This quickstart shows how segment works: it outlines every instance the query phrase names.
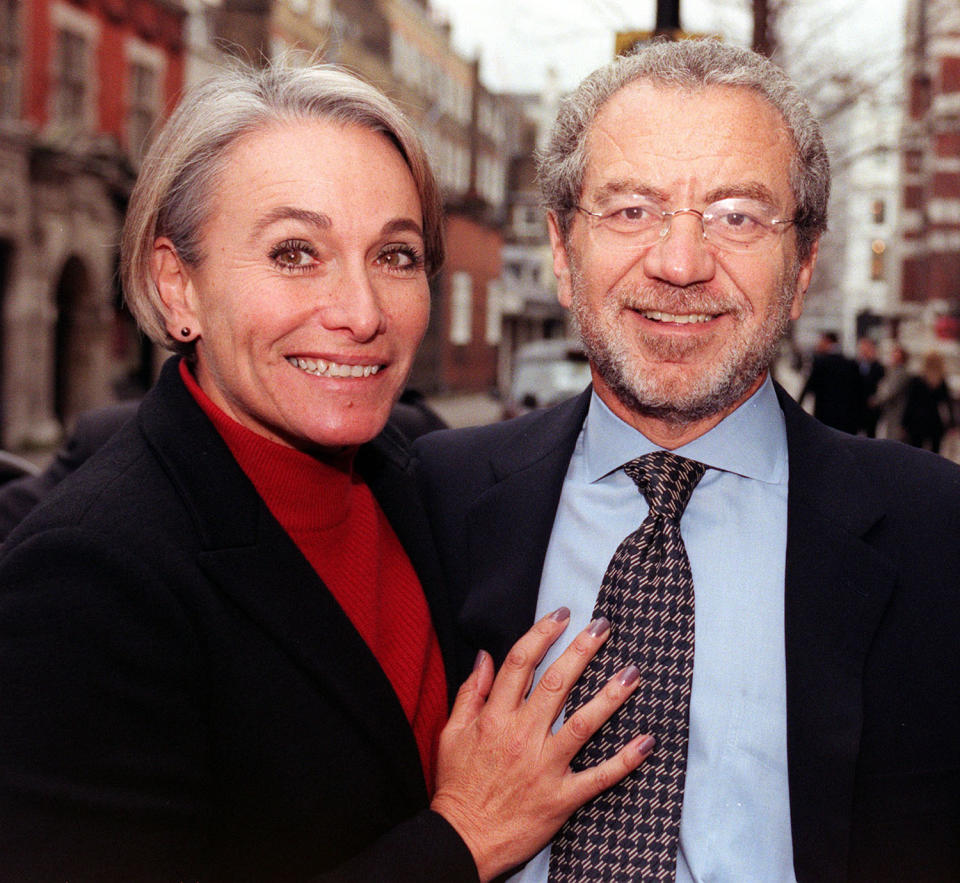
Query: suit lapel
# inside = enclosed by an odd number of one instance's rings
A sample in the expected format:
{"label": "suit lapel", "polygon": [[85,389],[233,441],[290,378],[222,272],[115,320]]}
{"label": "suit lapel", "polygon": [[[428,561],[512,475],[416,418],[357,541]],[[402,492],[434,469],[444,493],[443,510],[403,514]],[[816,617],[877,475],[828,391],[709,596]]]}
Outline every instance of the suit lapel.
{"label": "suit lapel", "polygon": [[264,507],[262,530],[253,545],[205,552],[198,557],[201,568],[249,619],[256,623],[317,685],[327,699],[338,703],[352,718],[383,758],[391,760],[398,778],[409,795],[423,797],[425,787],[415,740],[393,688],[374,656],[336,600],[286,534]]}
{"label": "suit lapel", "polygon": [[412,459],[406,442],[397,438],[389,425],[381,435],[357,454],[357,469],[367,482],[413,564],[427,600],[435,631],[444,657],[449,698],[452,702],[459,684],[454,676],[457,647],[452,618],[432,534],[413,471]]}
{"label": "suit lapel", "polygon": [[500,662],[513,644],[530,626],[534,620],[541,573],[567,468],[590,403],[590,389],[579,397],[518,424],[515,435],[504,440],[489,461],[498,481],[480,496],[468,514],[470,586],[460,610],[461,626]]}
{"label": "suit lapel", "polygon": [[[272,638],[278,647],[315,681],[319,690],[342,706],[393,764],[404,788],[422,801],[426,795],[416,743],[401,706],[382,668],[335,599],[260,498],[214,428],[180,381],[172,358],[166,366],[155,391],[154,401],[145,401],[140,413],[142,429],[193,514],[195,531],[204,549],[198,555],[198,565],[229,599]],[[170,413],[177,414],[177,423],[170,422]]]}
{"label": "suit lapel", "polygon": [[807,415],[778,389],[787,423],[790,474],[789,481],[785,611],[788,721],[787,726],[789,778],[795,869],[799,880],[823,881],[846,878],[855,772],[862,724],[862,671],[871,640],[890,597],[895,577],[893,565],[866,542],[870,530],[885,515],[875,501],[870,481],[861,474],[849,443]]}

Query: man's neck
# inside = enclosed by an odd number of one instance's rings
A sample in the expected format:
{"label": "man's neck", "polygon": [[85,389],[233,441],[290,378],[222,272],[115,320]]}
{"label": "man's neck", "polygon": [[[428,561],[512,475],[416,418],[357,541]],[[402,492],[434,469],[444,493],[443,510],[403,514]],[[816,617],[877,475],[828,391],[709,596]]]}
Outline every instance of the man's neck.
{"label": "man's neck", "polygon": [[650,441],[659,447],[669,450],[677,449],[706,434],[753,395],[762,384],[768,374],[765,370],[741,397],[734,403],[714,414],[696,420],[688,421],[654,417],[639,413],[627,407],[595,372],[593,377],[594,387],[599,397],[616,416],[639,431]]}

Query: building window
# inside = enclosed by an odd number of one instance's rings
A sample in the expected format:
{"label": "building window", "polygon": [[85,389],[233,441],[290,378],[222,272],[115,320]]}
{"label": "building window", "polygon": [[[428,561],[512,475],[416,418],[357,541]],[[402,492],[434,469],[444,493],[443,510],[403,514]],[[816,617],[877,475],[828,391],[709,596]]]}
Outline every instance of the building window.
{"label": "building window", "polygon": [[464,271],[457,271],[452,274],[451,281],[451,311],[450,342],[455,345],[466,345],[471,342],[472,334],[472,279],[469,273]]}
{"label": "building window", "polygon": [[55,123],[72,128],[79,129],[83,128],[86,120],[87,100],[87,70],[88,42],[82,34],[68,29],[60,29],[57,34],[55,65],[54,102],[53,117]]}
{"label": "building window", "polygon": [[161,112],[166,59],[161,49],[138,39],[129,39],[125,45],[127,67],[126,125],[127,145],[130,156],[136,164],[142,159],[150,142],[150,137]]}
{"label": "building window", "polygon": [[488,345],[495,346],[500,345],[502,338],[502,282],[498,280],[491,280],[487,286],[486,309],[486,319],[485,340]]}
{"label": "building window", "polygon": [[18,24],[19,6],[18,0],[0,0],[0,119],[11,119],[19,116],[19,28]]}
{"label": "building window", "polygon": [[871,209],[873,221],[876,224],[883,224],[885,220],[885,201],[882,199],[875,199],[872,203]]}
{"label": "building window", "polygon": [[130,65],[129,80],[128,133],[130,154],[139,161],[145,153],[151,131],[156,118],[157,96],[157,71],[151,67],[135,62]]}
{"label": "building window", "polygon": [[872,242],[871,247],[871,262],[870,277],[872,281],[881,281],[885,279],[885,265],[886,245],[884,241],[879,239]]}

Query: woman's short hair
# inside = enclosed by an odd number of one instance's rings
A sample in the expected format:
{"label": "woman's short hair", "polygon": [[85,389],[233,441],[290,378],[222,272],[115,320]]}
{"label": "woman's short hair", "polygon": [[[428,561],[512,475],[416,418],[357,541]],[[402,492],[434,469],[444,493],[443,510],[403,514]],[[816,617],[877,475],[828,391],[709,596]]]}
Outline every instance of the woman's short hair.
{"label": "woman's short hair", "polygon": [[782,115],[796,150],[790,170],[790,183],[797,205],[795,222],[800,260],[806,260],[815,241],[826,228],[830,181],[829,159],[818,124],[798,89],[778,66],[753,51],[710,40],[654,41],[594,71],[562,102],[547,145],[538,155],[539,179],[545,205],[555,217],[562,237],[566,240],[581,193],[587,162],[587,141],[590,127],[601,109],[614,94],[634,81],[645,81],[657,86],[696,90],[711,86],[728,86],[750,89],[768,102]]}
{"label": "woman's short hair", "polygon": [[361,126],[384,135],[395,145],[411,171],[420,200],[423,217],[425,261],[429,275],[437,272],[445,259],[441,195],[423,147],[411,123],[391,101],[378,90],[344,70],[330,65],[291,66],[281,60],[260,69],[238,65],[211,78],[187,93],[155,139],[143,163],[130,200],[121,243],[121,275],[125,299],[140,327],[154,342],[180,353],[192,353],[195,344],[178,341],[167,332],[164,307],[150,272],[154,241],[161,236],[169,237],[183,262],[193,267],[203,262],[202,231],[208,218],[219,176],[229,160],[230,147],[241,137],[276,122],[318,119]]}

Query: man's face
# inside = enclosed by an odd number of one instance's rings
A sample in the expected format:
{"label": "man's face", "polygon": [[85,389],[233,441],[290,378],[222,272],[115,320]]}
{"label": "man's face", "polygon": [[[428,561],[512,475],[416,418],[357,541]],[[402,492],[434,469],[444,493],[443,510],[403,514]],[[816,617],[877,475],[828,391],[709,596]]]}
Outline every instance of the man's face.
{"label": "man's face", "polygon": [[[611,247],[590,219],[577,212],[566,244],[550,219],[560,302],[573,311],[591,360],[596,391],[614,412],[633,425],[649,416],[679,426],[707,420],[715,424],[758,389],[789,319],[798,318],[817,252],[798,263],[793,227],[789,225],[748,253],[732,252],[704,240],[700,219],[692,213],[674,216],[669,234],[648,246]],[[701,211],[719,199],[745,197],[768,204],[778,218],[792,218],[796,208],[787,176],[794,150],[784,123],[775,110],[748,90],[714,86],[694,93],[637,82],[622,89],[601,109],[588,135],[588,161],[579,205],[599,213],[625,194],[638,194],[670,211],[689,208]]]}

